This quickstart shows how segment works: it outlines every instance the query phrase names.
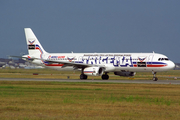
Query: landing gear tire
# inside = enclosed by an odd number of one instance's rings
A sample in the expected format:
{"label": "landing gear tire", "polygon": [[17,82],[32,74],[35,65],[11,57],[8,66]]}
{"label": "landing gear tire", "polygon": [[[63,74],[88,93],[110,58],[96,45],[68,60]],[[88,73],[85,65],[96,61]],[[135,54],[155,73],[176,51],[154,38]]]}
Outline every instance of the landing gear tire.
{"label": "landing gear tire", "polygon": [[157,81],[158,79],[156,76],[156,72],[152,71],[153,77],[153,81]]}
{"label": "landing gear tire", "polygon": [[109,79],[109,75],[106,74],[101,76],[102,80],[108,80]]}
{"label": "landing gear tire", "polygon": [[157,81],[159,79],[157,77],[153,77],[153,81]]}
{"label": "landing gear tire", "polygon": [[87,79],[87,75],[81,74],[80,77],[81,80],[83,80]]}

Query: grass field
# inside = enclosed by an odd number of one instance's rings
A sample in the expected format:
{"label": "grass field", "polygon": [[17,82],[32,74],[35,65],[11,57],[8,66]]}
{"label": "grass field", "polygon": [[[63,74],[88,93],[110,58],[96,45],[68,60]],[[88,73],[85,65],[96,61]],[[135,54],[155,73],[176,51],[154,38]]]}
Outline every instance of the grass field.
{"label": "grass field", "polygon": [[[64,120],[75,119],[90,120],[94,119],[113,120],[138,120],[180,120],[180,85],[174,85],[170,84],[166,85],[146,84],[123,84],[101,83],[76,83],[56,82],[14,81],[0,81],[0,119],[5,120],[57,120],[61,119]],[[48,78],[61,79],[64,77],[70,76],[71,79],[79,79],[79,72],[65,72],[46,70],[23,70],[19,69],[15,70],[5,69],[0,69],[0,78]],[[170,71],[168,72],[157,73],[160,79],[167,79],[170,77],[179,77],[179,71]],[[133,78],[138,79],[152,79],[152,73],[137,73],[137,75]],[[111,79],[129,79],[126,77],[121,77],[110,74]],[[39,73],[39,75],[33,75],[33,73]],[[100,80],[100,77],[95,78]]]}
{"label": "grass field", "polygon": [[[40,78],[61,79],[67,79],[67,76],[69,76],[69,79],[79,79],[80,73],[81,75],[80,71],[61,71],[46,69],[28,69],[30,70],[24,69],[0,69],[0,78],[37,78],[42,79]],[[137,72],[135,76],[131,78],[127,77],[123,77],[117,76],[112,73],[109,73],[110,78],[109,79],[115,80],[119,80],[124,79],[122,80],[129,79],[135,79],[142,80],[140,79],[147,80],[152,80],[153,75],[152,74],[151,72]],[[180,70],[170,70],[172,71],[162,72],[158,72],[156,76],[157,76],[159,80],[175,79],[173,78],[178,77],[180,77]],[[101,79],[101,76],[88,76],[88,79]],[[33,75],[33,73],[38,73],[38,75]]]}
{"label": "grass field", "polygon": [[28,120],[38,120],[40,119],[55,120],[64,119],[62,120],[77,119],[84,119],[88,120],[97,119],[103,119],[110,120],[108,119],[136,120],[134,119],[142,120],[146,119],[147,120],[176,120],[180,119],[180,85],[162,85],[140,84],[119,84],[85,83],[70,83],[48,82],[22,82],[0,81],[0,119],[7,120],[5,119]]}

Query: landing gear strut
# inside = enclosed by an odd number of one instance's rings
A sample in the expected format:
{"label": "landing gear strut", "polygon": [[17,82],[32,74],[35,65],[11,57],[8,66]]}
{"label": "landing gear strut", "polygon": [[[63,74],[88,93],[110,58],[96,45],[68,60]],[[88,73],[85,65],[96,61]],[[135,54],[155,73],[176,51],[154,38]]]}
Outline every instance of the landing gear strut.
{"label": "landing gear strut", "polygon": [[153,81],[157,81],[158,79],[156,76],[156,72],[152,71],[153,77]]}
{"label": "landing gear strut", "polygon": [[109,78],[109,74],[108,76],[106,72],[105,74],[101,76],[102,80],[108,80]]}
{"label": "landing gear strut", "polygon": [[84,69],[83,67],[81,71],[80,79],[83,80],[87,79],[87,75],[86,75],[83,73]]}

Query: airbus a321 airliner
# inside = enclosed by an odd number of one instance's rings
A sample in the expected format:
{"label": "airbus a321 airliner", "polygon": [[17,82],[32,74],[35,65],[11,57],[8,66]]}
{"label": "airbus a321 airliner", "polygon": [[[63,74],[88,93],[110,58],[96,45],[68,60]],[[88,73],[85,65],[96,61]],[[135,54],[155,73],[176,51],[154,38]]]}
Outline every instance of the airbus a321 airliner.
{"label": "airbus a321 airliner", "polygon": [[22,56],[22,58],[35,64],[43,66],[51,69],[64,70],[68,68],[72,70],[81,70],[80,80],[81,79],[87,79],[87,76],[100,76],[104,80],[108,80],[109,78],[108,72],[114,72],[115,75],[122,76],[134,76],[136,72],[152,72],[154,81],[157,81],[158,79],[156,76],[156,72],[172,70],[175,66],[175,64],[171,61],[164,55],[155,53],[101,53],[49,53],[44,50],[40,43],[31,29],[32,28],[25,28],[25,34],[27,43],[28,55],[26,55]]}

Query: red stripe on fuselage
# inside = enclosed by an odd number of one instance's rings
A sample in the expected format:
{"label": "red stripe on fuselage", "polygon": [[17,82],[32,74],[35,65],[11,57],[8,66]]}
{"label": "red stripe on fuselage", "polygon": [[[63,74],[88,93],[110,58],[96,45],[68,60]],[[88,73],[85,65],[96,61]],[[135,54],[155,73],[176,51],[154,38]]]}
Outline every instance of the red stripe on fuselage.
{"label": "red stripe on fuselage", "polygon": [[62,67],[64,64],[44,64],[47,66],[58,66]]}
{"label": "red stripe on fuselage", "polygon": [[135,64],[132,65],[135,67],[137,67],[137,65]]}
{"label": "red stripe on fuselage", "polygon": [[164,67],[168,65],[166,65],[147,65],[147,67]]}
{"label": "red stripe on fuselage", "polygon": [[[164,67],[168,65],[166,65],[146,65],[146,67]],[[139,67],[135,64],[133,64],[134,67]]]}

